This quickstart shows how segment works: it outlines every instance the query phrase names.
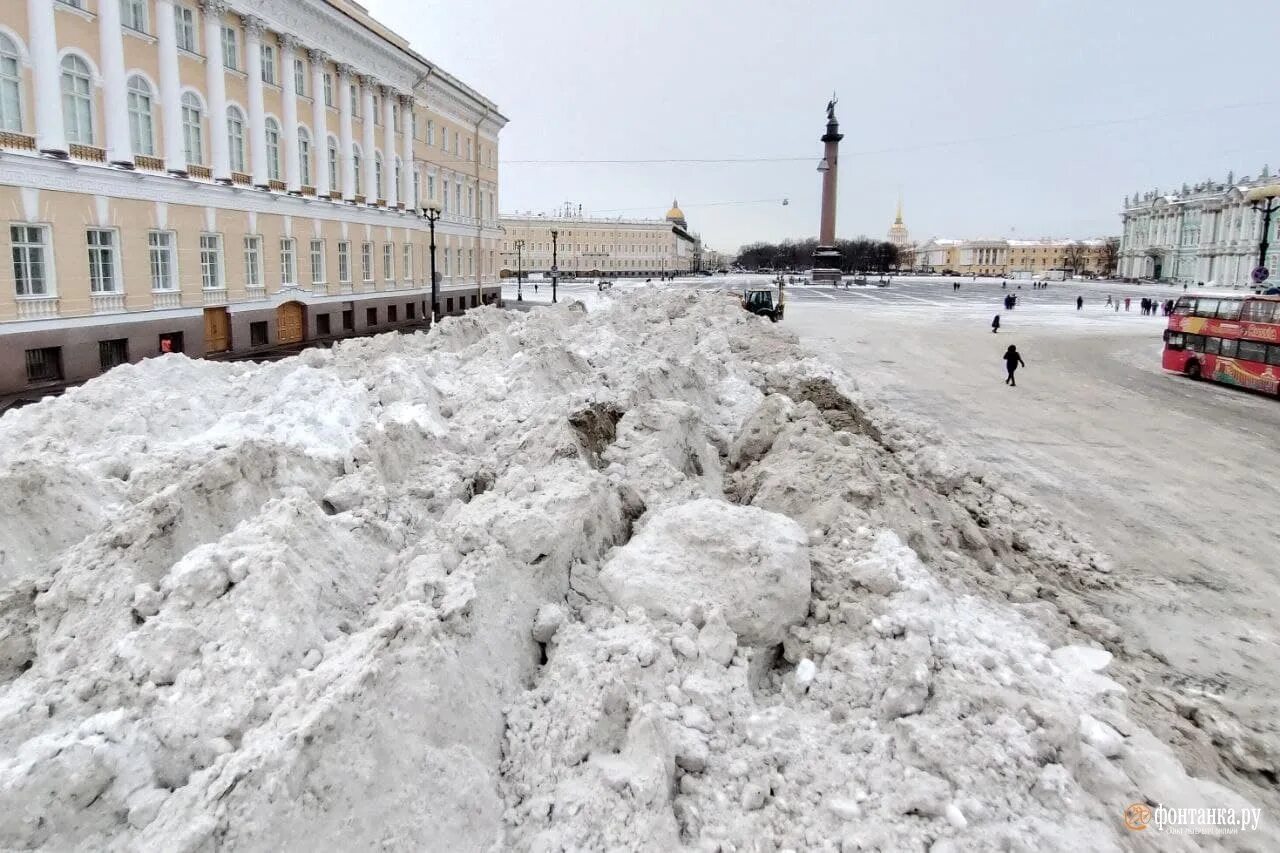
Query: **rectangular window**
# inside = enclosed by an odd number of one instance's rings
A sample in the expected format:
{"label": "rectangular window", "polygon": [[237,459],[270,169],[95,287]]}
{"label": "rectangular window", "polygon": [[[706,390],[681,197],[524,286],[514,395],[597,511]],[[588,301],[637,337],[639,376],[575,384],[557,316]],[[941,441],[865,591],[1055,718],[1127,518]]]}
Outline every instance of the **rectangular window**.
{"label": "rectangular window", "polygon": [[1275,366],[1280,364],[1280,344],[1274,344],[1269,346],[1268,359],[1268,364]]}
{"label": "rectangular window", "polygon": [[159,231],[150,231],[148,235],[149,259],[152,291],[169,291],[177,288],[175,269],[175,236],[173,232]]}
{"label": "rectangular window", "polygon": [[275,51],[275,47],[265,43],[261,45],[262,69],[262,78],[263,82],[274,85],[277,84]]}
{"label": "rectangular window", "polygon": [[435,179],[434,175],[428,175],[427,180],[427,197],[429,201],[434,201],[436,197],[435,184]]}
{"label": "rectangular window", "polygon": [[387,308],[387,323],[394,323],[398,321],[398,310],[396,305],[389,305]]}
{"label": "rectangular window", "polygon": [[446,313],[452,313],[454,309],[453,302],[453,298],[446,298]]}
{"label": "rectangular window", "polygon": [[193,53],[197,53],[196,28],[196,17],[193,9],[185,6],[175,6],[175,21],[177,33],[177,44],[180,49]]}
{"label": "rectangular window", "polygon": [[1239,318],[1242,306],[1242,301],[1238,299],[1223,299],[1219,304],[1216,313],[1217,319],[1232,320],[1238,320]]}
{"label": "rectangular window", "polygon": [[[1223,339],[1220,346],[1220,355],[1231,358],[1236,357],[1237,351],[1237,341],[1233,340]],[[1191,349],[1191,338],[1200,336],[1186,335],[1187,345]]]}
{"label": "rectangular window", "polygon": [[45,347],[47,348],[29,349],[25,351],[26,372],[28,384],[60,381],[63,377],[61,353],[61,347]]}
{"label": "rectangular window", "polygon": [[291,286],[296,284],[296,266],[295,243],[293,238],[282,238],[280,242],[281,276],[281,286]]}
{"label": "rectangular window", "polygon": [[366,309],[366,326],[370,327],[378,325],[377,312],[377,307],[370,307]]}
{"label": "rectangular window", "polygon": [[202,287],[207,290],[223,289],[224,281],[222,265],[222,253],[221,236],[216,234],[200,234],[200,252],[202,283]]}
{"label": "rectangular window", "polygon": [[388,242],[383,244],[383,266],[384,280],[388,282],[394,280],[394,263],[393,244]]}
{"label": "rectangular window", "polygon": [[358,87],[353,84],[349,88],[351,112],[354,118],[360,118],[360,108]]}
{"label": "rectangular window", "polygon": [[15,225],[10,227],[13,264],[17,296],[47,296],[52,295],[45,259],[45,229],[40,226]]}
{"label": "rectangular window", "polygon": [[468,161],[473,161],[473,142],[469,137],[466,141],[466,157]]}
{"label": "rectangular window", "polygon": [[435,145],[435,135],[434,120],[428,118],[426,128],[426,141],[428,145]]}
{"label": "rectangular window", "polygon": [[372,100],[373,116],[375,125],[381,125],[382,123],[381,97],[375,94]]}
{"label": "rectangular window", "polygon": [[1258,342],[1242,340],[1238,341],[1237,358],[1259,362],[1265,362],[1266,358],[1266,345]]}
{"label": "rectangular window", "polygon": [[331,107],[335,106],[333,92],[333,75],[327,71],[323,76],[324,96],[324,102],[326,106]]}
{"label": "rectangular window", "polygon": [[295,58],[294,63],[294,81],[296,94],[300,96],[306,96],[305,86],[306,80],[305,66],[303,59]]}
{"label": "rectangular window", "polygon": [[146,5],[145,0],[122,0],[122,25],[140,32],[147,32]]}
{"label": "rectangular window", "polygon": [[327,336],[331,334],[331,325],[330,316],[327,312],[323,314],[317,314],[316,319],[316,330],[318,336]]}
{"label": "rectangular window", "polygon": [[128,363],[128,339],[113,339],[99,342],[100,367],[102,372],[106,372],[116,366]]}
{"label": "rectangular window", "polygon": [[224,67],[228,69],[239,70],[238,56],[237,33],[232,27],[223,26],[221,32],[221,37]]}
{"label": "rectangular window", "polygon": [[370,242],[363,242],[361,249],[361,262],[362,280],[366,282],[370,282],[374,280],[372,261],[372,256],[373,244]]}
{"label": "rectangular window", "polygon": [[250,323],[250,343],[251,347],[258,347],[267,345],[268,341],[268,325],[267,321],[256,321]]}
{"label": "rectangular window", "polygon": [[1219,354],[1220,350],[1221,339],[1214,337],[1207,337],[1204,342],[1204,353],[1216,355]]}
{"label": "rectangular window", "polygon": [[244,243],[245,280],[246,287],[260,287],[262,283],[261,236],[245,236]]}
{"label": "rectangular window", "polygon": [[348,283],[351,281],[350,272],[350,241],[342,241],[338,243],[338,280],[342,283]]}
{"label": "rectangular window", "polygon": [[410,320],[416,319],[416,303],[406,303],[405,308],[406,308],[405,317]]}
{"label": "rectangular window", "polygon": [[452,153],[456,154],[460,153],[460,136],[459,132],[455,130],[453,136],[453,142]]}
{"label": "rectangular window", "polygon": [[403,248],[403,260],[402,264],[403,272],[403,278],[407,281],[412,279],[412,248],[411,244],[405,244]]}
{"label": "rectangular window", "polygon": [[310,241],[310,257],[311,279],[312,283],[321,283],[325,282],[324,254],[324,241],[319,239],[314,239]]}
{"label": "rectangular window", "polygon": [[182,332],[161,333],[158,337],[158,346],[160,354],[171,353],[180,353],[184,351],[184,337]]}
{"label": "rectangular window", "polygon": [[117,291],[116,262],[114,232],[106,229],[88,229],[87,234],[90,286],[91,293],[108,293]]}
{"label": "rectangular window", "polygon": [[349,332],[354,331],[354,309],[349,308],[342,311],[341,318],[343,332]]}

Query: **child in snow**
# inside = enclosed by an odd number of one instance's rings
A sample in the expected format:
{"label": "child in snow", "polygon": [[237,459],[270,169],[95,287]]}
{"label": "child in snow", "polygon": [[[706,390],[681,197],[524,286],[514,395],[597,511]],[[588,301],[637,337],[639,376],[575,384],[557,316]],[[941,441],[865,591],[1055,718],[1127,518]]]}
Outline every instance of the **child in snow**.
{"label": "child in snow", "polygon": [[1025,363],[1016,349],[1015,345],[1010,345],[1003,356],[1006,366],[1007,372],[1006,385],[1016,387],[1015,372],[1019,366],[1025,366]]}

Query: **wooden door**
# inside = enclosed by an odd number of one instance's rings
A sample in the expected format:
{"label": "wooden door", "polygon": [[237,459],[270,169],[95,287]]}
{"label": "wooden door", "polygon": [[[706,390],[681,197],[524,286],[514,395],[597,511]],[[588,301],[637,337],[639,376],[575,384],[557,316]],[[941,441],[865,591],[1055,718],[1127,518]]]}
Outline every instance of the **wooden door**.
{"label": "wooden door", "polygon": [[228,311],[224,306],[215,308],[205,308],[204,313],[205,339],[205,353],[211,353],[223,352],[230,349],[230,328]]}
{"label": "wooden door", "polygon": [[301,342],[304,338],[303,306],[298,302],[291,301],[283,304],[277,309],[277,336],[279,345]]}

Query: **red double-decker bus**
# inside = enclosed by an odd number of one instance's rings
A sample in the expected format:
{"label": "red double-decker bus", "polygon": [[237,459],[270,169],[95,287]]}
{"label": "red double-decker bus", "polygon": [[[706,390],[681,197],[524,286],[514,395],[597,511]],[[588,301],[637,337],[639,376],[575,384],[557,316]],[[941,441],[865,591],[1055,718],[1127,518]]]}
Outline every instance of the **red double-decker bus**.
{"label": "red double-decker bus", "polygon": [[1162,365],[1164,369],[1194,378],[1214,381],[1275,395],[1280,393],[1280,295],[1199,295],[1183,297],[1177,300],[1166,331]]}

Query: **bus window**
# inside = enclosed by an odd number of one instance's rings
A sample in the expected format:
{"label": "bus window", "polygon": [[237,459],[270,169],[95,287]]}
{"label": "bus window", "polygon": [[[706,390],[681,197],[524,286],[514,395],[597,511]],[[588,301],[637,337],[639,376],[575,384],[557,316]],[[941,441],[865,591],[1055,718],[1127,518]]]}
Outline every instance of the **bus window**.
{"label": "bus window", "polygon": [[1185,348],[1196,352],[1202,352],[1204,347],[1204,336],[1193,334],[1184,334]]}
{"label": "bus window", "polygon": [[1184,335],[1180,332],[1166,330],[1165,335],[1165,342],[1169,349],[1174,350],[1180,350],[1184,349],[1185,343]]}
{"label": "bus window", "polygon": [[1238,342],[1237,358],[1253,361],[1264,362],[1266,357],[1266,344],[1252,341],[1246,341],[1242,340]]}
{"label": "bus window", "polygon": [[1189,297],[1181,297],[1176,302],[1172,313],[1177,316],[1185,316],[1193,314],[1196,300]]}
{"label": "bus window", "polygon": [[1247,322],[1269,323],[1275,321],[1273,309],[1280,304],[1262,300],[1251,300],[1246,302],[1241,314],[1241,319]]}
{"label": "bus window", "polygon": [[1240,316],[1242,301],[1235,299],[1224,299],[1218,304],[1216,315],[1217,319],[1230,320],[1238,320]]}
{"label": "bus window", "polygon": [[1237,341],[1230,339],[1222,339],[1220,350],[1220,355],[1232,358],[1236,357],[1237,349]]}
{"label": "bus window", "polygon": [[1218,355],[1220,350],[1221,339],[1214,337],[1205,337],[1204,354]]}
{"label": "bus window", "polygon": [[1216,312],[1219,300],[1213,299],[1199,298],[1192,312],[1194,316],[1209,318],[1215,317]]}
{"label": "bus window", "polygon": [[1280,345],[1271,345],[1269,348],[1267,363],[1271,365],[1275,365],[1280,366]]}

